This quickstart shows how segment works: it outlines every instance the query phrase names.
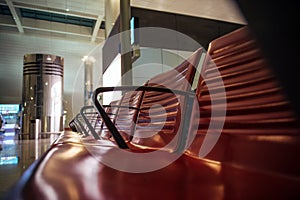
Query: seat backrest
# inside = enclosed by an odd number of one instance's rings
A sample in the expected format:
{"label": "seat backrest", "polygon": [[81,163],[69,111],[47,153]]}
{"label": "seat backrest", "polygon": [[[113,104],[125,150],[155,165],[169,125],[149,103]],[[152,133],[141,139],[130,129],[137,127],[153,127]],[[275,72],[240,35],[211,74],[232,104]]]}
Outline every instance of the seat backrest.
{"label": "seat backrest", "polygon": [[125,141],[127,142],[131,140],[134,129],[135,124],[139,110],[141,102],[144,96],[144,91],[129,91],[125,92],[120,101],[119,104],[120,107],[118,108],[117,113],[115,117],[115,125],[116,127],[119,131]]}
{"label": "seat backrest", "polygon": [[[186,153],[193,156],[200,156],[219,161],[234,162],[251,166],[261,167],[266,166],[273,168],[264,162],[262,157],[262,162],[248,159],[267,151],[274,150],[274,146],[279,147],[276,151],[278,156],[284,156],[278,151],[287,152],[288,145],[274,145],[277,144],[283,144],[285,140],[293,138],[299,141],[299,121],[296,117],[284,92],[260,50],[258,45],[249,31],[248,27],[244,27],[215,40],[210,43],[205,63],[202,69],[201,76],[197,90],[197,94],[200,111],[200,116],[191,125],[190,134],[195,137]],[[287,159],[276,159],[278,167],[280,162]],[[282,137],[284,141],[280,142],[275,138]],[[285,170],[282,166],[281,170]]]}
{"label": "seat backrest", "polygon": [[[115,119],[119,109],[119,105],[121,101],[122,100],[113,100],[105,107],[105,111],[109,117],[112,122],[115,123]],[[101,139],[110,139],[111,137],[111,135],[107,127],[102,119],[101,115],[98,115],[98,119],[100,124],[101,124],[101,128],[98,132],[98,133],[101,137]]]}
{"label": "seat backrest", "polygon": [[[145,91],[140,107],[135,126],[133,137],[131,141],[131,145],[153,148],[159,148],[168,145],[170,149],[174,149],[177,144],[177,140],[171,144],[169,144],[179,133],[179,129],[183,112],[185,105],[185,97],[171,93],[167,93],[155,91]],[[175,68],[164,73],[158,75],[150,79],[145,85],[153,87],[162,87],[170,89],[174,89],[184,91],[190,91],[194,78],[197,66],[198,66],[203,49],[199,48],[187,59]]]}

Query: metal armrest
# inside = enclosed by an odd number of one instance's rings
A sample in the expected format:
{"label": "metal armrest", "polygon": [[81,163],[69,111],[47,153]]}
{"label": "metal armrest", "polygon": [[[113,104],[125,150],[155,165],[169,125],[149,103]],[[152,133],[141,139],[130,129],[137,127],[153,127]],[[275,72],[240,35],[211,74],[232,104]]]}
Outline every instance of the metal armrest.
{"label": "metal armrest", "polygon": [[85,135],[86,136],[88,136],[89,135],[84,126],[83,123],[82,123],[80,118],[82,118],[82,115],[79,113],[78,113],[75,118],[74,121],[77,126],[76,127],[78,132],[79,132]]}
{"label": "metal armrest", "polygon": [[[100,139],[100,137],[96,132],[92,125],[91,124],[89,120],[86,116],[87,112],[85,111],[91,109],[95,109],[95,107],[94,106],[83,106],[80,110],[80,114],[84,121],[85,121],[86,125],[90,131],[92,135],[93,135],[95,139]],[[90,114],[96,114],[96,110],[95,112],[87,113]]]}
{"label": "metal armrest", "polygon": [[119,86],[117,87],[101,87],[96,89],[93,93],[92,99],[94,103],[94,104],[102,118],[107,127],[111,133],[118,146],[123,149],[125,149],[129,148],[125,141],[122,137],[120,133],[117,129],[116,127],[110,119],[100,102],[99,102],[97,98],[99,94],[104,92],[119,91],[152,91],[168,93],[173,93],[181,95],[187,97],[188,99],[192,99],[191,103],[193,103],[193,99],[196,93],[192,92],[176,90],[172,90],[167,88],[160,87],[140,86],[139,87],[133,86]]}

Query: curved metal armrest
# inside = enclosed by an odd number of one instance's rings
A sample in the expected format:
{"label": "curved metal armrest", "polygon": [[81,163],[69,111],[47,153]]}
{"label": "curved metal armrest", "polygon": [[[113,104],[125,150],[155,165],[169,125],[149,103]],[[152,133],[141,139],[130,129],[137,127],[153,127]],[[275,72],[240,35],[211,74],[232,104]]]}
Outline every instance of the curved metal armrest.
{"label": "curved metal armrest", "polygon": [[134,86],[119,86],[115,87],[100,87],[96,89],[93,93],[92,99],[96,108],[101,116],[104,122],[111,133],[118,146],[123,149],[127,149],[129,148],[125,141],[122,137],[120,133],[117,129],[116,127],[110,119],[104,109],[103,105],[99,102],[97,98],[98,94],[105,92],[118,91],[152,91],[168,93],[173,93],[188,97],[189,99],[194,97],[196,93],[192,92],[184,91],[170,89],[161,87],[141,86],[138,87]]}
{"label": "curved metal armrest", "polygon": [[94,109],[94,106],[85,106],[81,108],[80,112],[81,116],[85,122],[88,128],[91,132],[95,139],[100,139],[99,135],[97,134],[95,130],[92,126],[85,114],[85,110],[92,109]]}
{"label": "curved metal armrest", "polygon": [[89,135],[83,124],[80,119],[81,118],[83,119],[81,114],[79,113],[78,113],[75,118],[74,121],[77,126],[76,125],[77,132],[78,132],[85,135],[86,136],[88,136]]}

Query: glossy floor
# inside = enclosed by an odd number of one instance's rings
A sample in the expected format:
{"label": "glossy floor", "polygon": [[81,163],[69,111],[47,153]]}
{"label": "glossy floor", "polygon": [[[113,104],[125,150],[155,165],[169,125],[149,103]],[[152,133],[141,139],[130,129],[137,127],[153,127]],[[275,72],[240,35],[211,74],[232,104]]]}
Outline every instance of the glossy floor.
{"label": "glossy floor", "polygon": [[49,145],[59,136],[56,134],[52,134],[49,138],[45,139],[23,140],[18,140],[18,137],[14,130],[15,129],[7,129],[5,133],[1,133],[0,138],[0,197],[4,195],[19,179],[25,170],[37,159],[49,148]]}

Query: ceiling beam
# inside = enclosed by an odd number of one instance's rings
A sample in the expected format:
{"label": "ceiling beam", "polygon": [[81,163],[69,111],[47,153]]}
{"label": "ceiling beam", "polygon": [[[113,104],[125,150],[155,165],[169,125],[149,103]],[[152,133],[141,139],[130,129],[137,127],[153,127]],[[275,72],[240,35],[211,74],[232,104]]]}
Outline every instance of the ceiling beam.
{"label": "ceiling beam", "polygon": [[[37,27],[28,26],[24,25],[23,28],[25,29],[38,31],[54,33],[62,34],[66,35],[81,36],[79,37],[91,38],[91,35],[89,34],[85,34],[73,32],[65,31],[58,30],[45,28]],[[5,23],[0,22],[0,26],[12,27],[16,27],[16,25],[15,24],[11,24]],[[106,38],[102,37],[97,36],[96,39],[104,40]]]}
{"label": "ceiling beam", "polygon": [[92,35],[91,40],[91,42],[95,42],[96,38],[98,34],[98,32],[100,28],[101,23],[103,19],[103,16],[101,15],[99,15],[95,24]]}
{"label": "ceiling beam", "polygon": [[11,24],[3,23],[0,22],[0,26],[14,27],[16,27],[16,25],[15,24]]}
{"label": "ceiling beam", "polygon": [[17,12],[11,0],[5,0],[7,4],[7,5],[9,8],[15,22],[17,26],[17,28],[20,33],[24,33],[24,30],[21,23],[20,17]]}

